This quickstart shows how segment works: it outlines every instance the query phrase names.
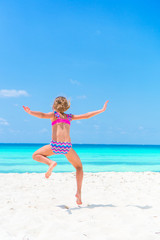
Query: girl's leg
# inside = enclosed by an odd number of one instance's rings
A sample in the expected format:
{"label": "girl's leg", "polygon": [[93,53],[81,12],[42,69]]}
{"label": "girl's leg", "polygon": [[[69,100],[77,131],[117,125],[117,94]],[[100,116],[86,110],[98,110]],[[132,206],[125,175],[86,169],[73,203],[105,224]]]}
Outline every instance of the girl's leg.
{"label": "girl's leg", "polygon": [[49,156],[54,155],[54,154],[52,150],[50,145],[46,145],[42,147],[41,148],[34,152],[32,156],[34,160],[39,161],[39,162],[47,164],[49,167],[48,171],[45,173],[45,177],[48,178],[49,178],[50,174],[51,175],[53,168],[58,164],[54,161],[50,160],[47,156]]}
{"label": "girl's leg", "polygon": [[72,147],[69,152],[66,154],[65,155],[69,162],[74,166],[76,170],[76,174],[77,188],[77,194],[76,192],[77,201],[76,201],[78,205],[82,204],[81,197],[81,191],[83,176],[83,169],[81,161],[78,155]]}

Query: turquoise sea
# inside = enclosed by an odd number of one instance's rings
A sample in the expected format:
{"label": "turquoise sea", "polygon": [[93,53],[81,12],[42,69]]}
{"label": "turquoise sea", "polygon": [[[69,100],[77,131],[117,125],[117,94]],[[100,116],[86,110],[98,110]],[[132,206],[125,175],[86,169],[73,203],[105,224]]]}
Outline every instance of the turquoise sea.
{"label": "turquoise sea", "polygon": [[[106,172],[110,171],[119,172],[134,172],[151,171],[160,172],[160,145],[123,145],[83,144],[73,144],[73,148],[78,154],[82,162],[84,171],[87,172]],[[0,144],[0,173],[24,173],[28,172],[30,173],[34,172],[39,173],[45,172],[48,168],[48,166],[42,163],[36,161],[32,159],[32,155],[34,151],[35,151],[46,144]],[[64,155],[55,155],[49,158],[54,159],[58,163],[54,171],[57,172],[72,172],[76,170],[73,167],[68,161]]]}

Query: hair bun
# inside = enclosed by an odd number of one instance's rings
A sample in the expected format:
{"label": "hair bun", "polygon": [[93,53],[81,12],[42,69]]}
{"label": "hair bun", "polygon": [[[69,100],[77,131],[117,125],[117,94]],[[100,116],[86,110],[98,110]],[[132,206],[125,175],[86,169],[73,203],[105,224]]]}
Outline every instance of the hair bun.
{"label": "hair bun", "polygon": [[53,105],[53,108],[59,112],[63,113],[64,112],[69,109],[71,104],[69,99],[67,102],[67,99],[64,97],[60,96],[56,98]]}

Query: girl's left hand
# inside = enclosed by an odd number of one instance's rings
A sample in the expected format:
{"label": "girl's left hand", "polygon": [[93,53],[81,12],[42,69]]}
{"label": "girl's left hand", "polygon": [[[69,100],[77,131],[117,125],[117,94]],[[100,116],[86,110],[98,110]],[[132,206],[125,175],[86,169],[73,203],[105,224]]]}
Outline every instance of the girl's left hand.
{"label": "girl's left hand", "polygon": [[108,100],[107,100],[104,105],[102,109],[104,112],[106,110],[108,102],[110,101]]}
{"label": "girl's left hand", "polygon": [[28,113],[30,114],[30,112],[31,112],[29,107],[27,107],[23,106],[24,110]]}

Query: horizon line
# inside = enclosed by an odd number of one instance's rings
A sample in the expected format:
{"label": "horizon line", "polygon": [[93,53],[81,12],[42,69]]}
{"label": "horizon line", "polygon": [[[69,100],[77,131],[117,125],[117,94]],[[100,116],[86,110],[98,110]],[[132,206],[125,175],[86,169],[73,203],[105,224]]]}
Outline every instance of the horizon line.
{"label": "horizon line", "polygon": [[[160,146],[160,144],[124,144],[126,143],[120,144],[118,143],[114,144],[104,143],[71,143],[74,145],[127,145],[142,146]],[[32,142],[34,143],[0,143],[1,144],[41,144],[48,145],[48,143],[36,143]]]}

